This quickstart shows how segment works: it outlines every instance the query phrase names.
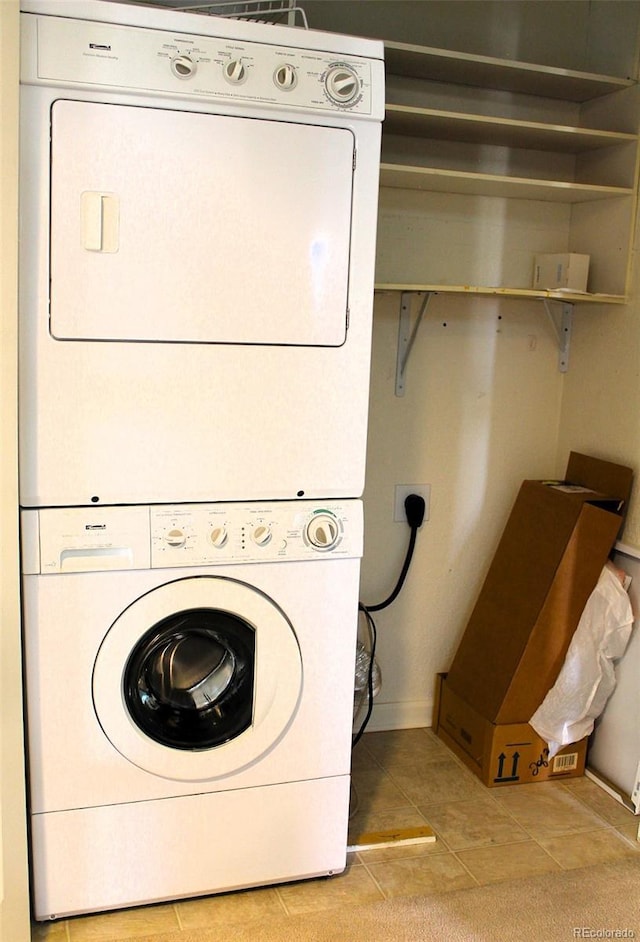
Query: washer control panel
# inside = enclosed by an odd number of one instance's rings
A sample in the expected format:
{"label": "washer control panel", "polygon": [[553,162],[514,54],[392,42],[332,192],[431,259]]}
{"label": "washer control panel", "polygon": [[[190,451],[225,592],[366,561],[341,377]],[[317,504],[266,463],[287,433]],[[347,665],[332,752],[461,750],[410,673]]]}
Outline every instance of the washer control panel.
{"label": "washer control panel", "polygon": [[[33,65],[25,55],[22,81],[76,87],[98,87],[205,99],[317,111],[348,111],[361,116],[381,119],[384,106],[384,67],[382,61],[359,56],[233,39],[175,33],[158,30],[45,16],[37,18],[37,61]],[[28,75],[35,66],[36,75]]]}
{"label": "washer control panel", "polygon": [[25,510],[21,512],[22,570],[26,574],[101,572],[117,569],[139,569],[208,566],[223,564],[289,561],[311,561],[324,558],[359,558],[363,551],[363,503],[356,499],[332,501],[295,501],[161,505],[125,507],[90,507]]}
{"label": "washer control panel", "polygon": [[362,508],[359,500],[329,501],[323,502],[289,502],[161,506],[150,508],[151,554],[151,568],[245,562],[262,562],[284,560],[307,560],[325,557],[353,557],[362,555]]}

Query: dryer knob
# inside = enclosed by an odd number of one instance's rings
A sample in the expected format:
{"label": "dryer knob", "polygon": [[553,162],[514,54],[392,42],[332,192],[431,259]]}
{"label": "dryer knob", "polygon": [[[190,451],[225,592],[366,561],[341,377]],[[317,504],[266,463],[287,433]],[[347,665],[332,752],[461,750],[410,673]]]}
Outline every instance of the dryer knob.
{"label": "dryer knob", "polygon": [[309,542],[315,549],[328,550],[335,546],[338,540],[340,534],[340,530],[338,522],[334,516],[328,513],[321,513],[313,517],[308,523],[306,527],[306,535]]}
{"label": "dryer knob", "polygon": [[231,84],[241,84],[246,78],[246,70],[241,60],[232,60],[226,64],[223,71],[224,72],[224,76]]}
{"label": "dryer knob", "polygon": [[183,55],[179,55],[172,59],[171,64],[171,69],[174,75],[181,79],[187,79],[192,77],[197,71],[197,63],[192,60],[189,56]]}
{"label": "dryer knob", "polygon": [[297,85],[297,77],[295,68],[291,64],[285,63],[277,68],[274,74],[274,81],[276,86],[284,90],[291,90]]}
{"label": "dryer knob", "polygon": [[168,544],[173,547],[182,547],[186,542],[186,535],[182,529],[174,528],[166,533],[165,539]]}
{"label": "dryer knob", "polygon": [[353,102],[360,88],[359,80],[355,72],[349,67],[340,65],[331,67],[325,76],[325,85],[327,93],[330,99],[336,103],[345,105]]}

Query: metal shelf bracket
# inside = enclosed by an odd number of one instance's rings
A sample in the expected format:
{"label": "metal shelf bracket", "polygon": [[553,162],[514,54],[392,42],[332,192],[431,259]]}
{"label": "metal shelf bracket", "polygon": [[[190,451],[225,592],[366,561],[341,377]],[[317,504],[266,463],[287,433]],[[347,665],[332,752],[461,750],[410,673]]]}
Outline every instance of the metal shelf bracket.
{"label": "metal shelf bracket", "polygon": [[[568,371],[572,327],[573,311],[573,303],[566,302],[562,301],[558,302],[550,302],[549,299],[543,298],[542,300],[549,319],[557,336],[559,353],[558,366],[560,372],[564,373]],[[551,303],[560,304],[560,312],[557,318],[551,308]]]}
{"label": "metal shelf bracket", "polygon": [[397,351],[396,373],[395,396],[400,397],[404,396],[406,381],[406,371],[411,351],[421,322],[426,311],[433,292],[425,292],[415,323],[411,326],[411,302],[414,292],[407,291],[401,293]]}
{"label": "metal shelf bracket", "polygon": [[[421,296],[422,292],[406,291],[401,293],[398,330],[395,395],[400,398],[405,395],[407,369],[410,356],[419,328],[434,292],[430,291],[424,292],[418,313],[412,325],[412,300],[414,293]],[[558,370],[563,373],[568,372],[573,316],[573,303],[542,298],[547,315],[556,335],[558,346]],[[554,312],[551,305],[559,306],[559,313]]]}

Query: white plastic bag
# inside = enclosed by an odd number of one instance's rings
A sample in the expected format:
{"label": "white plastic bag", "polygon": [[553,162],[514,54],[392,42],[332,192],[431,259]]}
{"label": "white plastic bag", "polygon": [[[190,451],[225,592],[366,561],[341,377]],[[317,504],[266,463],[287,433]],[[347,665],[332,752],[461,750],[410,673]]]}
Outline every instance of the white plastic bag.
{"label": "white plastic bag", "polygon": [[628,594],[621,581],[621,574],[612,563],[607,563],[587,603],[567,652],[566,658],[555,684],[531,719],[530,724],[548,744],[551,758],[565,745],[578,741],[593,731],[595,720],[601,713],[615,686],[615,671],[613,662],[623,655],[629,640],[633,624],[633,615]]}

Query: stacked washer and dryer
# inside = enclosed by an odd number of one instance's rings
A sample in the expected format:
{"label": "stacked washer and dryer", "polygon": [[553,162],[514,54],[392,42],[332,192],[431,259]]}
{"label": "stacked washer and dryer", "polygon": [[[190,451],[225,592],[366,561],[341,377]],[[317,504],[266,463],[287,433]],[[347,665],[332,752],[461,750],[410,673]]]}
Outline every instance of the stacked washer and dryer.
{"label": "stacked washer and dryer", "polygon": [[21,169],[20,457],[24,638],[34,913],[44,919],[340,872],[345,867],[359,571],[363,540],[362,514],[380,135],[384,99],[382,45],[374,41],[100,0],[24,0],[22,18]]}

